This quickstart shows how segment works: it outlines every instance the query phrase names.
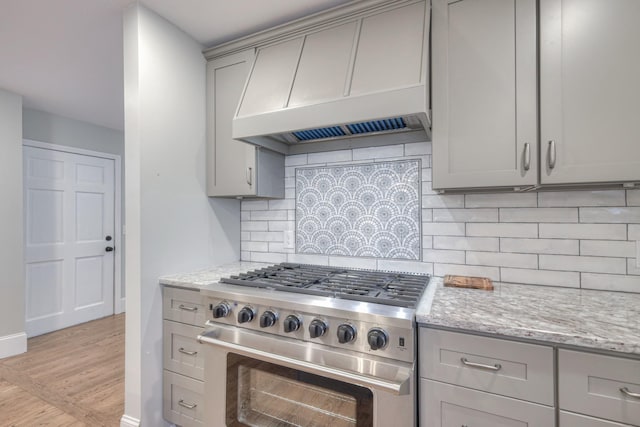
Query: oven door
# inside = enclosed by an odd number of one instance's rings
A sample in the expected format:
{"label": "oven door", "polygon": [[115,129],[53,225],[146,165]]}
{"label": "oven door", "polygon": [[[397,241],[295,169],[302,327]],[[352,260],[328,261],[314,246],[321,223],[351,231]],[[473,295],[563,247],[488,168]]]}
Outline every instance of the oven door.
{"label": "oven door", "polygon": [[197,338],[205,347],[205,425],[216,426],[287,427],[291,426],[312,427],[352,427],[415,426],[416,413],[415,373],[411,364],[361,354],[219,324],[208,324],[208,331]]}

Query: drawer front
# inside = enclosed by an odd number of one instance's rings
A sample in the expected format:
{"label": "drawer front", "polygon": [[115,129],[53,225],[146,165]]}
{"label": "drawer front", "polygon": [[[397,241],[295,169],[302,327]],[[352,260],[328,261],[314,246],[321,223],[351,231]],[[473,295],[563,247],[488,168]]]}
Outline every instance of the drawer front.
{"label": "drawer front", "polygon": [[181,289],[168,287],[163,287],[163,313],[164,319],[172,320],[197,326],[204,326],[206,319],[206,315],[207,311],[201,295],[198,291]]}
{"label": "drawer front", "polygon": [[202,328],[165,320],[163,341],[164,368],[174,372],[200,380],[204,380],[204,354],[200,345],[196,339],[197,335],[203,332]]}
{"label": "drawer front", "polygon": [[425,379],[420,379],[420,427],[458,427],[462,426],[485,427],[553,427],[555,423],[555,413],[553,408],[537,404],[482,392],[462,387]]}
{"label": "drawer front", "polygon": [[420,360],[419,370],[422,377],[457,385],[552,406],[554,406],[553,349],[549,347],[446,331],[424,328],[420,328],[419,344]]}
{"label": "drawer front", "polygon": [[204,426],[203,419],[204,407],[203,403],[204,397],[204,385],[202,381],[196,380],[165,370],[163,377],[163,414],[165,419],[179,426],[186,427],[200,427]]}
{"label": "drawer front", "polygon": [[[611,420],[636,426],[640,425],[640,360],[634,360],[567,350],[559,350],[559,405],[561,409]],[[636,394],[635,398],[628,393]]]}
{"label": "drawer front", "polygon": [[586,416],[572,413],[564,411],[560,411],[559,422],[559,427],[628,427],[628,425],[591,417]]}

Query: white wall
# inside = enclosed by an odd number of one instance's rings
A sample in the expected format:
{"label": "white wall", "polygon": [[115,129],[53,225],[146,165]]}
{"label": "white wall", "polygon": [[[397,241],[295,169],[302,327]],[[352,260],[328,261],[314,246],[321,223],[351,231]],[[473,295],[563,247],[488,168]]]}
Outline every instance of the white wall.
{"label": "white wall", "polygon": [[0,89],[0,243],[0,270],[1,274],[0,291],[0,358],[26,351],[25,317],[24,310],[23,226],[22,151],[22,100],[21,96]]}
{"label": "white wall", "polygon": [[239,259],[239,201],[207,199],[205,191],[205,64],[200,45],[172,24],[140,5],[133,5],[124,15],[125,115],[126,196],[127,252],[126,278],[127,296],[125,386],[125,415],[122,425],[131,425],[136,418],[149,427],[163,425],[162,414],[162,318],[161,289],[158,284],[158,277],[165,274],[181,272],[232,261]]}
{"label": "white wall", "polygon": [[[243,260],[271,262],[299,262],[391,270],[424,272],[440,276],[455,274],[488,277],[495,281],[532,285],[547,285],[591,289],[600,289],[640,293],[640,269],[636,265],[636,241],[640,239],[640,190],[625,190],[621,188],[606,190],[547,191],[522,193],[472,194],[437,195],[431,188],[431,143],[418,143],[287,156],[285,162],[285,200],[242,201],[241,239]],[[418,158],[422,160],[422,262],[320,255],[296,254],[294,250],[283,248],[283,229],[295,230],[295,168]]]}

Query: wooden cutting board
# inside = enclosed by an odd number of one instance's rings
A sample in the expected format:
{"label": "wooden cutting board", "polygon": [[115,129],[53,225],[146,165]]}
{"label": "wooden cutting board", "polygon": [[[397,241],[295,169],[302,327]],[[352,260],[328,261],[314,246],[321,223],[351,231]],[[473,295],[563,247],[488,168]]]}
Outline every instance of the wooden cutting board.
{"label": "wooden cutting board", "polygon": [[458,276],[452,275],[446,275],[444,279],[444,286],[449,287],[468,288],[472,289],[491,290],[495,290],[491,280],[489,278],[481,277]]}

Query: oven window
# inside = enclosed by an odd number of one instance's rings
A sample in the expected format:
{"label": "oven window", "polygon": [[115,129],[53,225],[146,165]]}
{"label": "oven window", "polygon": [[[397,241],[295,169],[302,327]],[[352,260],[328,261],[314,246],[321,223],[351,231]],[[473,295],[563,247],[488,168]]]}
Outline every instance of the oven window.
{"label": "oven window", "polygon": [[228,426],[273,427],[373,427],[373,396],[370,390],[362,387],[326,378],[281,366],[230,353],[227,357],[227,413],[226,420]]}

